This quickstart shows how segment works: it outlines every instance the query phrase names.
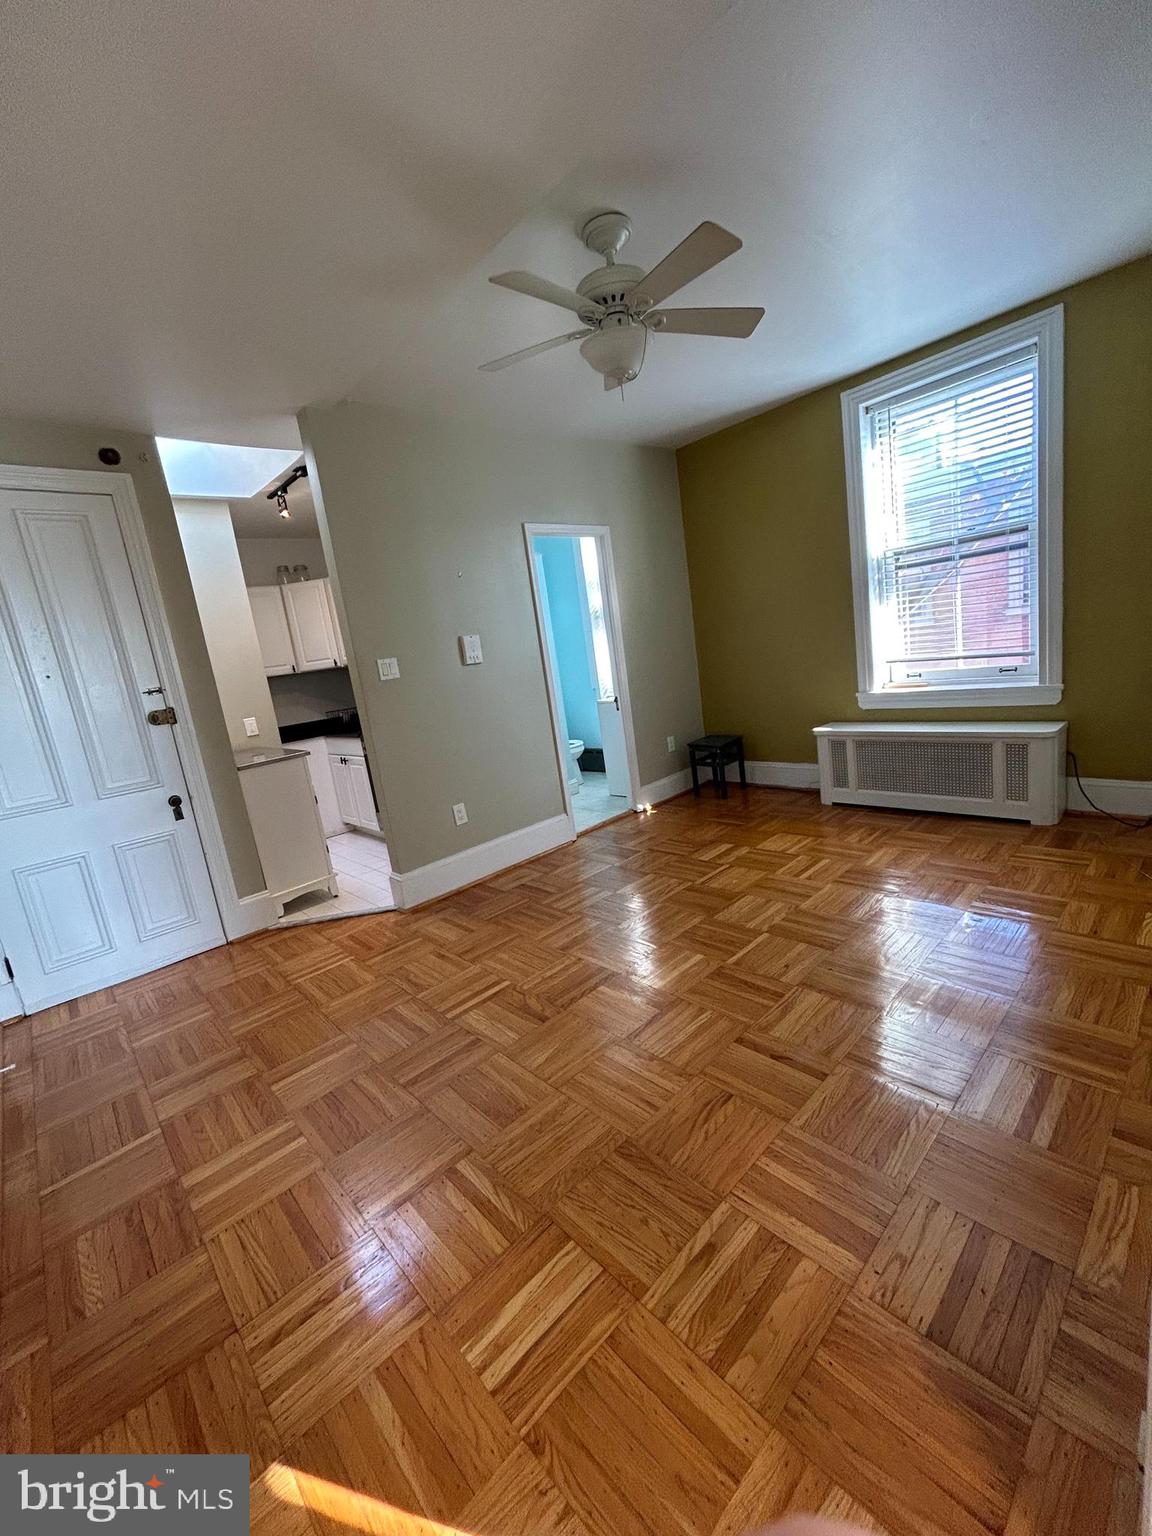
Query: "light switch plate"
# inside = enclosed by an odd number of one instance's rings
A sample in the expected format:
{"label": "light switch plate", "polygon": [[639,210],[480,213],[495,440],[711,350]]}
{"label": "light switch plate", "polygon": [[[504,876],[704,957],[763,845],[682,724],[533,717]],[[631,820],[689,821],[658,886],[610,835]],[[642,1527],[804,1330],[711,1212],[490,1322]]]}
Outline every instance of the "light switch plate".
{"label": "light switch plate", "polygon": [[666,738],[667,744],[667,751],[672,754],[676,749],[676,740],[674,736],[670,735]]}
{"label": "light switch plate", "polygon": [[242,722],[244,726],[247,737],[253,737],[259,734],[258,720],[254,717],[244,717]]}
{"label": "light switch plate", "polygon": [[379,680],[389,680],[398,679],[400,675],[398,660],[394,657],[379,658],[377,662]]}
{"label": "light switch plate", "polygon": [[474,665],[482,663],[483,657],[480,635],[476,634],[458,636],[461,658],[464,665]]}

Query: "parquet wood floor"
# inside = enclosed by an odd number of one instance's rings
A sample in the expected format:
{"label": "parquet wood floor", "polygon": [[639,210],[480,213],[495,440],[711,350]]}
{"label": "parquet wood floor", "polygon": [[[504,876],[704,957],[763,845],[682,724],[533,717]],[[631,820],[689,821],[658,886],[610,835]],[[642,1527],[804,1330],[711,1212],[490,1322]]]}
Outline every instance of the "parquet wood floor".
{"label": "parquet wood floor", "polygon": [[485,1536],[732,1536],[794,1511],[813,1510],[889,1536],[1128,1536],[1135,1532],[1152,1261],[1152,836],[1086,817],[1049,829],[826,807],[801,793],[735,789],[728,801],[679,799],[414,914],[386,913],[260,935],[4,1028],[0,1425],[5,1450],[247,1451],[259,1536],[466,1531]]}

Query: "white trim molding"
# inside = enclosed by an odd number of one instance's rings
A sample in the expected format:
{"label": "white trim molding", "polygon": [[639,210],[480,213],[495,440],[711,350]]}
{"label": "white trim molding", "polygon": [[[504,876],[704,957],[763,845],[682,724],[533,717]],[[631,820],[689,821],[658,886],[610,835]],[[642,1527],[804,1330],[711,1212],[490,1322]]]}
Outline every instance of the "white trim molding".
{"label": "white trim molding", "polygon": [[[1062,698],[1063,307],[1057,304],[891,373],[878,376],[841,394],[858,683],[857,702],[861,709],[985,708],[1000,705],[1056,705]],[[996,680],[963,685],[953,679],[938,686],[879,688],[873,646],[871,565],[867,545],[866,491],[861,442],[862,413],[869,404],[905,391],[923,389],[986,362],[993,363],[1031,343],[1037,347],[1037,503],[1038,525],[1036,676],[1014,684]]]}
{"label": "white trim molding", "polygon": [[550,851],[573,840],[573,829],[570,816],[562,814],[525,827],[404,873],[392,872],[390,879],[397,908],[404,910],[419,906]]}
{"label": "white trim molding", "polygon": [[614,674],[626,751],[631,809],[638,810],[644,799],[639,776],[638,761],[610,525],[524,522],[522,527],[541,656],[553,728],[557,766],[565,806],[569,814],[573,837],[575,828],[571,789],[568,776],[567,731],[562,715],[558,679],[554,678],[546,630],[544,601],[534,557],[533,539],[537,537],[595,538],[601,568],[605,623]]}
{"label": "white trim molding", "polygon": [[642,785],[639,792],[639,807],[654,805],[674,797],[691,789],[691,772],[687,769],[683,769],[651,783]]}
{"label": "white trim molding", "polygon": [[1067,809],[1093,813],[1097,809],[1114,815],[1144,817],[1152,815],[1152,781],[1141,781],[1104,778],[1083,778],[1084,791],[1089,798],[1085,798],[1075,777],[1069,776],[1067,783]]}

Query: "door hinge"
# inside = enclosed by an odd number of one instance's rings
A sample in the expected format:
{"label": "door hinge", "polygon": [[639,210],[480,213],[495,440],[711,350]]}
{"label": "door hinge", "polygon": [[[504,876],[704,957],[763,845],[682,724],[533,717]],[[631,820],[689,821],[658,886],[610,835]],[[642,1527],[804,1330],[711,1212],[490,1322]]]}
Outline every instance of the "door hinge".
{"label": "door hinge", "polygon": [[14,971],[11,962],[7,956],[4,956],[4,965],[5,971],[9,980],[14,982]]}
{"label": "door hinge", "polygon": [[148,711],[146,719],[150,725],[155,726],[175,725],[178,721],[173,707],[168,706],[163,708]]}

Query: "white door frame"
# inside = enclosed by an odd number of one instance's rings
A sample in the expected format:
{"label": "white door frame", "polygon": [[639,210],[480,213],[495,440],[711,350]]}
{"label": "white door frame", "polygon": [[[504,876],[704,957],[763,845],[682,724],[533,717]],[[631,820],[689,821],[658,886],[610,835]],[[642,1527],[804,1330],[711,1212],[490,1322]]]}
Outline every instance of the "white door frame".
{"label": "white door frame", "polygon": [[188,789],[216,903],[226,938],[232,940],[269,926],[272,919],[267,890],[244,897],[238,896],[200,745],[192,725],[186,692],[159,587],[158,579],[131,475],[125,472],[50,468],[0,464],[0,490],[97,493],[111,497],[166,703],[175,709],[177,722],[172,728],[178,757]]}
{"label": "white door frame", "polygon": [[534,537],[596,537],[605,603],[605,624],[622,722],[628,768],[629,804],[632,811],[641,809],[641,788],[628,680],[620,619],[619,599],[609,526],[571,523],[526,523],[522,525],[539,641],[548,695],[557,765],[567,815],[575,838],[575,824],[568,772],[567,730],[561,714],[557,681],[553,674],[551,654],[547,642],[543,603],[534,556],[533,541]]}

